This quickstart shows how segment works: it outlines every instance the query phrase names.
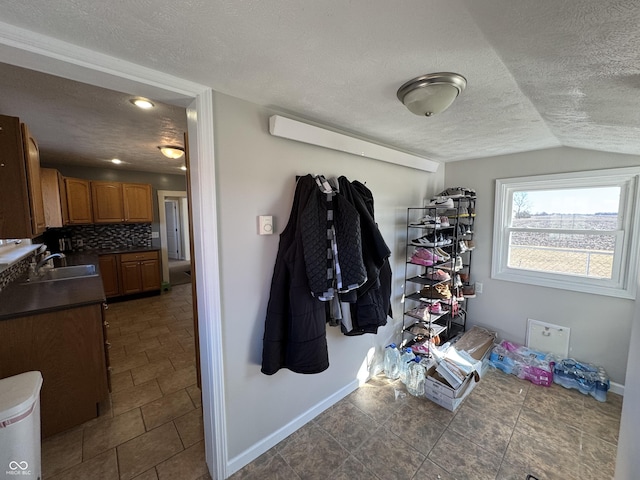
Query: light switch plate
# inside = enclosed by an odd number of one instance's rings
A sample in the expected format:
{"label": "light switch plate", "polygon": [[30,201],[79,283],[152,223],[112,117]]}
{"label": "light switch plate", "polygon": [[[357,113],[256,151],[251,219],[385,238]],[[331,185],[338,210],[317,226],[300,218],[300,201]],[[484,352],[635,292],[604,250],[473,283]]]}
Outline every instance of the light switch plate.
{"label": "light switch plate", "polygon": [[258,235],[270,235],[274,233],[273,216],[270,215],[258,216]]}
{"label": "light switch plate", "polygon": [[159,232],[155,231],[152,231],[151,234],[151,238],[159,238]]}

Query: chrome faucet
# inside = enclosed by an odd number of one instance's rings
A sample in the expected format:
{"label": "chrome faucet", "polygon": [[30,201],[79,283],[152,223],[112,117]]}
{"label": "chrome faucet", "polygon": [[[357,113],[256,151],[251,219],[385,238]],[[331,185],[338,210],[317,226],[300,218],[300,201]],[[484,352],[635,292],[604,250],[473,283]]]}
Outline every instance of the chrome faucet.
{"label": "chrome faucet", "polygon": [[53,258],[58,258],[63,259],[63,263],[66,264],[66,255],[63,253],[53,253],[40,260],[37,264],[35,269],[35,273],[38,274],[39,271],[42,266],[49,260]]}

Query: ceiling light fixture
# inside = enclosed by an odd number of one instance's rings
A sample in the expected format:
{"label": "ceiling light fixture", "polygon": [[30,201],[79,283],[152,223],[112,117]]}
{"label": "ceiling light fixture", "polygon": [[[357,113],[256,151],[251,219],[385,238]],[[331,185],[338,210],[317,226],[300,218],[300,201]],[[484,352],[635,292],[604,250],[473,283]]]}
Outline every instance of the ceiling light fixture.
{"label": "ceiling light fixture", "polygon": [[447,109],[466,86],[466,79],[462,76],[458,74],[449,72],[442,72],[425,75],[415,78],[405,83],[398,89],[397,96],[400,101],[414,114],[422,116],[431,116],[435,114],[440,113]]}
{"label": "ceiling light fixture", "polygon": [[176,159],[182,157],[184,154],[184,148],[179,146],[171,145],[162,145],[158,147],[163,155],[171,159]]}
{"label": "ceiling light fixture", "polygon": [[142,109],[150,109],[154,107],[155,107],[154,103],[149,100],[149,99],[142,97],[138,97],[130,99],[130,102],[134,105]]}
{"label": "ceiling light fixture", "polygon": [[182,166],[179,168],[183,171],[186,171],[187,169],[187,167],[186,166]]}
{"label": "ceiling light fixture", "polygon": [[116,164],[120,164],[123,162],[119,159],[115,158],[111,160],[112,163]]}

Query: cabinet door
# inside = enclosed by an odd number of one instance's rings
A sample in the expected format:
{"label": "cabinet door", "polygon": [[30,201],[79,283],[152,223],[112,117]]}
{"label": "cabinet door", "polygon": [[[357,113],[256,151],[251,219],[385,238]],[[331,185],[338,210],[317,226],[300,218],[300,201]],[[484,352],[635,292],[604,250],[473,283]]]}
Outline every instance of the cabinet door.
{"label": "cabinet door", "polygon": [[120,262],[121,284],[121,293],[125,295],[142,292],[140,266],[139,261],[133,261],[131,262]]}
{"label": "cabinet door", "polygon": [[122,185],[123,191],[124,217],[126,222],[135,223],[151,223],[153,220],[152,197],[152,190],[150,184],[130,184],[126,183]]}
{"label": "cabinet door", "polygon": [[48,168],[41,168],[41,179],[45,218],[47,228],[59,228],[63,226],[62,206],[60,188],[58,178],[59,173],[57,170]]}
{"label": "cabinet door", "polygon": [[91,203],[91,195],[90,182],[86,180],[73,178],[64,178],[65,183],[69,221],[69,224],[89,224],[93,222]]}
{"label": "cabinet door", "polygon": [[96,417],[96,404],[108,397],[108,393],[101,308],[99,304],[0,321],[0,338],[4,339],[0,353],[0,379],[30,370],[41,371],[43,378],[41,394],[41,420],[42,436],[47,437],[75,426]]}
{"label": "cabinet door", "polygon": [[19,118],[0,115],[0,150],[2,154],[0,166],[0,238],[27,238],[32,236],[31,217],[28,196],[24,151]]}
{"label": "cabinet door", "polygon": [[94,223],[121,223],[125,221],[122,194],[122,184],[115,182],[101,182],[91,181],[91,188],[93,207],[93,217]]}
{"label": "cabinet door", "polygon": [[44,232],[46,228],[45,214],[44,207],[40,174],[40,164],[39,149],[36,141],[31,134],[26,124],[21,124],[22,130],[24,146],[25,162],[27,174],[27,182],[29,190],[29,200],[31,213],[32,231],[34,236],[38,235]]}
{"label": "cabinet door", "polygon": [[149,291],[158,290],[161,288],[160,275],[159,260],[145,260],[140,262],[141,278],[142,287],[142,291]]}
{"label": "cabinet door", "polygon": [[99,267],[105,294],[106,297],[113,297],[119,295],[118,268],[117,255],[99,255]]}

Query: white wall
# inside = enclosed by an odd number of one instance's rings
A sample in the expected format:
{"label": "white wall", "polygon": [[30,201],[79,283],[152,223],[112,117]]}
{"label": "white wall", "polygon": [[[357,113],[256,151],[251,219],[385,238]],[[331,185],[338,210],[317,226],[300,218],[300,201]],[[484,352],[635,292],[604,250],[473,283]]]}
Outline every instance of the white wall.
{"label": "white wall", "polygon": [[504,338],[524,343],[527,318],[571,327],[570,355],[579,360],[595,363],[604,367],[614,382],[624,383],[635,301],[490,279],[495,185],[495,179],[531,175],[568,172],[640,165],[640,157],[568,148],[557,148],[519,154],[450,163],[446,165],[445,186],[466,186],[476,189],[478,197],[475,236],[477,247],[473,254],[472,280],[484,283],[484,292],[469,302],[470,324],[481,324],[496,330]]}
{"label": "white wall", "polygon": [[618,447],[615,479],[620,480],[636,479],[640,478],[640,458],[638,454],[638,446],[640,442],[640,411],[637,407],[640,403],[640,303],[636,302],[636,307],[632,327],[625,387],[625,393],[622,413]]}
{"label": "white wall", "polygon": [[[443,187],[444,172],[431,174],[270,136],[268,132],[268,117],[276,112],[221,94],[215,94],[217,181],[219,196],[219,218],[225,379],[229,459],[233,471],[276,440],[267,438],[332,395],[352,388],[368,352],[372,347],[383,347],[401,323],[400,299],[404,272],[406,226],[406,206],[420,206],[425,195]],[[345,337],[336,328],[329,328],[328,337],[330,368],[321,374],[303,376],[283,369],[271,377],[260,373],[264,321],[279,236],[257,236],[257,215],[273,214],[276,233],[282,232],[288,220],[295,188],[295,176],[310,173],[340,176],[366,183],[374,194],[376,219],[387,243],[392,251],[392,268],[394,275],[394,322],[381,329],[377,336]]]}

